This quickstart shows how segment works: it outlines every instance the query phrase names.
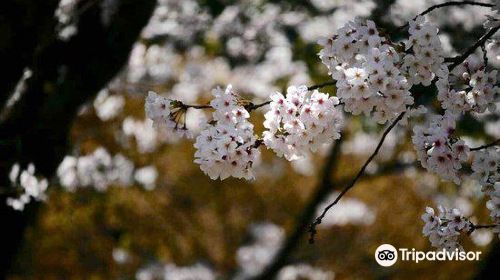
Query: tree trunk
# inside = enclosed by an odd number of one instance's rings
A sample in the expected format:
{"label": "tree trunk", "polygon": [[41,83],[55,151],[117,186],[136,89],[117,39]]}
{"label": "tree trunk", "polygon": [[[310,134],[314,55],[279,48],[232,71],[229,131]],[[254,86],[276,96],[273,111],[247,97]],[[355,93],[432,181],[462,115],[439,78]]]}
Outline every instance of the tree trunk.
{"label": "tree trunk", "polygon": [[[3,110],[0,122],[0,219],[4,225],[0,242],[0,278],[5,278],[21,240],[25,228],[35,216],[38,206],[32,202],[24,212],[16,212],[4,203],[11,186],[8,180],[8,174],[13,164],[17,162],[24,166],[31,162],[35,164],[37,173],[49,178],[53,176],[58,165],[68,150],[68,136],[71,125],[80,106],[89,100],[116,75],[127,61],[131,48],[152,14],[156,1],[152,0],[121,0],[108,26],[102,23],[100,2],[96,1],[80,13],[78,24],[78,33],[67,42],[59,41],[55,35],[54,10],[53,2],[49,9],[48,1],[24,0],[25,6],[16,1],[17,5],[10,4],[8,9],[2,9],[6,15],[1,15],[0,23],[8,22],[13,32],[24,32],[10,36],[12,40],[0,46],[0,57],[8,57],[12,51],[11,61],[2,68],[10,66],[15,67],[5,84],[0,88],[0,101],[4,100],[8,92],[19,78],[24,67],[31,69],[32,75],[24,83],[19,100],[7,111]],[[24,16],[43,14],[45,22],[36,22],[35,26],[50,26],[50,34],[38,33],[29,26],[15,26],[24,20],[9,15],[11,11],[13,15],[26,13]],[[0,31],[5,32],[9,27],[1,27]],[[32,43],[25,45],[26,40]],[[90,2],[82,1],[84,5]],[[25,38],[18,41],[18,37]]]}

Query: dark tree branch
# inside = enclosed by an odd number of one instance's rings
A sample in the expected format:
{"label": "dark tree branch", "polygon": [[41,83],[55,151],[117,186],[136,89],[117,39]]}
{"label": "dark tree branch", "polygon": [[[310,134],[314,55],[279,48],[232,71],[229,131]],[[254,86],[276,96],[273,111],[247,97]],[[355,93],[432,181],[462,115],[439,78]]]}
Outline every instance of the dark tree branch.
{"label": "dark tree branch", "polygon": [[[249,103],[244,106],[249,112],[259,108],[262,107],[263,107],[271,103],[271,101],[265,101],[267,102],[258,103],[260,104]],[[181,108],[186,109],[190,108],[197,109],[212,109],[213,107],[209,105],[190,105],[181,103],[180,106]]]}
{"label": "dark tree branch", "polygon": [[[323,170],[322,179],[311,199],[299,217],[297,218],[293,232],[288,236],[284,243],[284,247],[279,252],[273,260],[260,275],[253,279],[274,279],[276,275],[282,267],[288,264],[291,259],[291,256],[294,250],[301,244],[301,240],[307,231],[307,225],[313,220],[319,205],[323,203],[328,194],[342,186],[349,183],[349,179],[339,178],[333,175],[336,167],[332,166],[334,158],[333,150],[331,151]],[[380,176],[390,174],[401,171],[408,167],[414,165],[397,162],[384,166],[374,174],[366,174],[361,180]],[[334,144],[340,147],[341,149],[339,141]],[[333,181],[331,176],[336,179]],[[339,161],[338,157],[335,161]],[[231,277],[227,279],[233,279]]]}
{"label": "dark tree branch", "polygon": [[486,149],[493,146],[500,145],[500,139],[498,139],[492,142],[478,147],[472,148],[470,148],[470,151],[475,151],[479,150]]}
{"label": "dark tree branch", "polygon": [[267,101],[259,104],[255,104],[251,103],[246,106],[246,108],[249,112],[255,110],[259,108],[267,105],[271,103],[271,101]]}
{"label": "dark tree branch", "polygon": [[332,179],[332,175],[337,167],[340,154],[340,150],[342,141],[341,139],[337,140],[332,148],[322,171],[321,181],[313,198],[307,205],[303,212],[296,222],[296,226],[292,234],[287,239],[276,255],[271,264],[268,265],[262,273],[252,280],[261,280],[274,279],[279,271],[286,263],[290,255],[299,243],[304,233],[304,225],[307,225],[315,215],[317,206],[323,201],[325,196],[333,189]]}
{"label": "dark tree branch", "polygon": [[470,227],[468,231],[467,232],[468,235],[472,234],[475,230],[480,229],[491,229],[496,227],[498,225],[493,224],[485,225],[476,225],[473,223],[469,221],[469,227]]}
{"label": "dark tree branch", "polygon": [[[264,102],[256,104],[250,102],[244,106],[248,111],[252,111],[270,104],[272,102],[269,100]],[[185,109],[189,108],[198,109],[210,109],[213,107],[209,105],[192,105],[184,104],[181,102],[179,106]],[[335,81],[331,82],[328,82],[321,84],[310,86],[308,88],[309,92],[310,91],[322,88],[329,86],[335,85]]]}
{"label": "dark tree branch", "polygon": [[314,222],[310,224],[309,229],[310,236],[309,243],[314,243],[314,238],[317,233],[317,226],[322,223],[322,220],[330,209],[339,202],[342,197],[351,189],[362,176],[364,174],[365,170],[378,153],[384,142],[386,137],[389,133],[403,117],[405,114],[405,112],[402,112],[384,132],[377,146],[374,151],[363,165],[359,171],[351,182],[348,186],[344,188],[334,201],[327,206],[323,211],[320,216],[318,216]]}
{"label": "dark tree branch", "polygon": [[458,57],[453,58],[453,62],[449,67],[449,71],[452,71],[455,67],[459,65],[467,59],[470,55],[476,51],[476,49],[480,47],[485,44],[485,42],[493,36],[500,28],[500,26],[499,26],[492,28],[487,32],[471,46],[461,55],[457,56]]}
{"label": "dark tree branch", "polygon": [[310,86],[308,88],[309,92],[310,91],[318,89],[329,86],[332,86],[336,84],[336,81],[331,81],[333,82],[327,82],[322,84]]}
{"label": "dark tree branch", "polygon": [[[494,6],[494,4],[485,3],[470,1],[451,1],[440,4],[437,4],[430,7],[418,15],[413,18],[414,21],[418,16],[422,16],[427,14],[437,9],[445,7],[454,6],[460,6],[469,5],[473,6],[490,7],[490,8]],[[407,22],[406,24],[401,26],[395,30],[400,31],[408,27],[409,23]]]}
{"label": "dark tree branch", "polygon": [[477,229],[487,229],[496,227],[498,225],[492,224],[490,225],[473,225],[472,228]]}

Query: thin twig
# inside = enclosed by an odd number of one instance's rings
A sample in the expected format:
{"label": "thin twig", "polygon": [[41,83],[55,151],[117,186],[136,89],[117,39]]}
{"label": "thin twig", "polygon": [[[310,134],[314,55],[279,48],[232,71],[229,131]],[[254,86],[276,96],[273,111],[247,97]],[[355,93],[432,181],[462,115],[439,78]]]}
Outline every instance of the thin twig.
{"label": "thin twig", "polygon": [[500,138],[488,144],[483,145],[478,147],[472,148],[470,148],[470,151],[475,151],[489,148],[490,147],[497,145],[500,145]]}
{"label": "thin twig", "polygon": [[485,42],[493,36],[500,28],[500,26],[499,26],[492,28],[479,39],[471,46],[461,55],[456,57],[453,59],[453,63],[449,66],[449,71],[451,71],[457,66],[463,62],[473,53],[474,53],[477,48],[485,44]]}
{"label": "thin twig", "polygon": [[317,233],[316,227],[321,224],[322,220],[326,214],[333,206],[337,204],[340,200],[356,183],[363,175],[365,170],[378,153],[387,136],[389,133],[403,117],[407,111],[403,111],[384,132],[375,150],[374,151],[363,165],[357,174],[348,186],[344,188],[340,194],[338,195],[336,199],[325,208],[320,216],[318,216],[314,222],[310,224],[309,229],[310,236],[309,243],[314,243],[314,237]]}
{"label": "thin twig", "polygon": [[209,109],[213,108],[212,106],[208,105],[195,105],[181,104],[180,107],[183,108],[188,109],[186,108],[201,109]]}
{"label": "thin twig", "polygon": [[469,235],[477,229],[487,229],[494,228],[499,225],[492,224],[488,225],[476,225],[471,222],[469,222],[469,226],[470,226],[469,230],[467,232],[468,236]]}
{"label": "thin twig", "polygon": [[498,225],[492,224],[490,225],[473,225],[473,228],[476,229],[484,229],[493,228],[497,226]]}
{"label": "thin twig", "polygon": [[308,89],[309,91],[318,89],[328,86],[335,85],[336,83],[336,81],[332,81],[334,82],[329,82],[317,85],[309,86]]}
{"label": "thin twig", "polygon": [[[475,6],[490,7],[490,8],[494,6],[494,4],[485,3],[470,1],[452,1],[444,3],[433,5],[418,15],[413,18],[415,21],[418,16],[422,16],[431,12],[436,9],[451,6],[455,6],[470,5]],[[401,26],[396,29],[396,31],[400,31],[408,27],[409,23],[407,22],[406,24]]]}
{"label": "thin twig", "polygon": [[249,112],[259,108],[267,105],[271,103],[270,99],[269,101],[268,101],[258,104],[249,103],[246,107],[245,105],[246,108]]}
{"label": "thin twig", "polygon": [[[248,111],[252,111],[264,106],[265,106],[271,103],[271,100],[266,101],[258,104],[251,103],[251,102],[244,106]],[[186,109],[190,108],[197,109],[209,109],[213,108],[212,106],[208,105],[198,105],[194,104],[192,105],[180,103],[179,107]],[[329,86],[335,85],[336,81],[331,81],[333,82],[328,82],[321,84],[310,86],[308,88],[309,91],[318,89],[323,88]]]}

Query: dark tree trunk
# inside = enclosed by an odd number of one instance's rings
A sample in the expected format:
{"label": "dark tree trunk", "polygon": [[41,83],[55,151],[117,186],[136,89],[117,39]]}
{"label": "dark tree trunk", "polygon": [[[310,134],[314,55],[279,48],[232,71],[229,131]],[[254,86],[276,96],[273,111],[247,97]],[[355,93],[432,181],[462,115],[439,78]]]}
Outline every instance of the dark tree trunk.
{"label": "dark tree trunk", "polygon": [[[479,264],[480,268],[480,272],[473,279],[480,280],[495,280],[499,278],[498,273],[500,261],[500,244],[496,239],[494,244],[491,249],[491,250],[487,255],[483,257],[483,261]],[[496,234],[493,238],[497,238]]]}

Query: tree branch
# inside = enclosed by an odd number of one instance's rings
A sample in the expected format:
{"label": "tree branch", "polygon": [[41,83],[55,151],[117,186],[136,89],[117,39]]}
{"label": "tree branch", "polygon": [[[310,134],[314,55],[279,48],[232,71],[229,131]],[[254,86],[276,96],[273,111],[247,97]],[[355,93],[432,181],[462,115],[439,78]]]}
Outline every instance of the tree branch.
{"label": "tree branch", "polygon": [[[470,1],[451,1],[440,4],[437,4],[432,6],[425,10],[421,13],[413,18],[415,21],[417,17],[425,15],[437,9],[445,7],[454,6],[461,6],[468,5],[475,6],[490,7],[490,8],[494,6],[494,4],[485,3]],[[396,29],[396,31],[400,31],[408,27],[409,23],[407,22],[406,24],[401,26]]]}
{"label": "tree branch", "polygon": [[493,36],[500,28],[500,26],[499,26],[492,28],[479,39],[471,46],[461,55],[454,58],[453,57],[453,62],[449,67],[449,71],[452,71],[455,67],[459,65],[467,59],[471,54],[475,52],[475,50],[485,44],[485,42]]}
{"label": "tree branch", "polygon": [[475,151],[479,150],[486,149],[493,146],[500,145],[500,138],[492,142],[478,147],[472,148],[470,148],[470,151]]}
{"label": "tree branch", "polygon": [[332,174],[335,170],[337,168],[341,145],[343,137],[342,139],[337,140],[331,150],[323,169],[320,183],[317,188],[318,189],[310,203],[309,202],[301,215],[297,220],[295,230],[285,242],[273,260],[272,263],[267,266],[261,274],[253,278],[253,280],[261,280],[274,279],[279,270],[285,265],[287,260],[291,253],[299,243],[304,233],[304,225],[307,225],[313,217],[316,212],[317,205],[318,205],[323,201],[325,196],[331,191],[333,186],[332,181]]}
{"label": "tree branch", "polygon": [[[321,224],[322,220],[328,211],[341,200],[343,196],[354,186],[357,181],[363,174],[365,170],[368,165],[374,158],[378,153],[387,135],[402,118],[406,112],[402,112],[395,120],[385,131],[375,150],[374,151],[361,168],[360,170],[352,181],[337,197],[333,202],[326,207],[320,216],[318,216],[314,222],[310,224],[309,229],[310,237],[309,242],[314,244],[314,237],[317,233],[316,227]],[[477,42],[467,49],[465,53],[455,58],[453,64],[449,66],[449,71],[451,71],[458,65],[464,61],[471,54],[487,40],[493,36],[500,28],[499,26],[489,30],[489,31],[480,38]],[[487,145],[488,147],[495,145],[496,141]],[[470,149],[472,150],[476,150],[486,147],[481,147]]]}
{"label": "tree branch", "polygon": [[473,225],[473,228],[476,229],[484,229],[493,228],[497,226],[498,225],[492,224],[490,225]]}
{"label": "tree branch", "polygon": [[[258,104],[251,103],[249,103],[244,106],[249,112],[265,106],[271,103],[271,100],[269,100]],[[194,105],[184,104],[181,102],[179,106],[182,108],[186,109],[190,108],[197,109],[209,109],[213,108],[212,106],[208,105],[200,105],[192,104]],[[337,81],[332,81],[334,82],[328,82],[321,84],[310,86],[308,86],[308,90],[310,91],[322,88],[329,86],[335,85]]]}
{"label": "tree branch", "polygon": [[318,89],[329,86],[335,85],[336,83],[336,81],[331,81],[333,82],[327,82],[322,84],[310,86],[308,88],[309,92],[310,91]]}
{"label": "tree branch", "polygon": [[322,220],[330,209],[339,202],[342,197],[352,188],[361,177],[364,174],[365,170],[378,153],[387,136],[389,133],[403,117],[405,115],[406,111],[402,112],[384,132],[377,146],[374,151],[363,165],[357,174],[348,186],[344,188],[334,201],[325,208],[320,216],[318,216],[314,222],[310,224],[309,229],[310,236],[309,243],[314,243],[314,238],[317,233],[317,226],[322,223]]}
{"label": "tree branch", "polygon": [[[350,180],[346,178],[337,178],[334,176],[336,167],[332,166],[332,161],[336,158],[331,152],[324,166],[320,183],[317,187],[313,195],[311,200],[304,209],[300,216],[296,220],[294,229],[284,242],[284,247],[279,252],[273,260],[260,275],[255,277],[255,280],[274,279],[279,270],[290,261],[290,256],[297,246],[301,245],[300,240],[306,232],[307,226],[314,218],[320,204],[324,202],[327,195],[341,186],[348,184]],[[375,174],[366,174],[361,180],[394,173],[414,165],[396,161],[380,168]],[[335,144],[340,146],[339,139]],[[229,277],[228,279],[233,279],[233,277]],[[331,176],[336,179],[334,181]]]}
{"label": "tree branch", "polygon": [[476,225],[473,223],[469,221],[469,225],[470,227],[468,231],[467,232],[468,235],[472,234],[475,230],[480,229],[488,229],[497,227],[499,225],[494,224],[486,225]]}

